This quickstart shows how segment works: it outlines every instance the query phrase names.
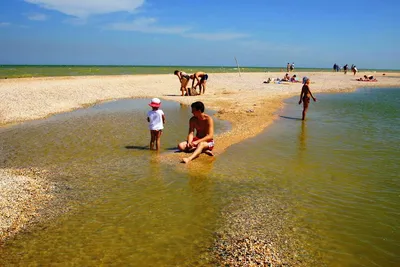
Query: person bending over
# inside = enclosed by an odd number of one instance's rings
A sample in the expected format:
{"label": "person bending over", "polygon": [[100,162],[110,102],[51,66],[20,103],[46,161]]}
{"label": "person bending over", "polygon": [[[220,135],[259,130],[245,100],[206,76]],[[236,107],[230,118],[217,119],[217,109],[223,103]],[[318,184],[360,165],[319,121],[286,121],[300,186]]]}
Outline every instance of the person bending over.
{"label": "person bending over", "polygon": [[[203,94],[205,93],[206,85],[208,78],[208,74],[207,74],[203,72],[197,72],[192,75],[189,77],[193,80],[192,83],[192,88],[196,89],[197,86],[199,86],[199,95]],[[197,82],[197,83],[194,87],[195,79]]]}
{"label": "person bending over", "polygon": [[188,95],[187,88],[186,88],[188,83],[190,79],[190,76],[186,73],[182,71],[176,70],[175,69],[174,73],[179,79],[181,86],[180,91],[181,89],[182,95],[182,96],[187,95]]}

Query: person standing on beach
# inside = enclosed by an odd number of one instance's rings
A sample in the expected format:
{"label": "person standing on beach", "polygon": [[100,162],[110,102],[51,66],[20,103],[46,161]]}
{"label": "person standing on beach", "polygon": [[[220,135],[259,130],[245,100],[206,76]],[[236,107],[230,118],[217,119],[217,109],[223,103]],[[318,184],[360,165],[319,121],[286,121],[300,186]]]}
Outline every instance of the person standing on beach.
{"label": "person standing on beach", "polygon": [[[214,155],[212,151],[214,147],[214,142],[213,138],[214,130],[214,123],[212,117],[204,113],[205,108],[203,102],[198,101],[191,104],[192,113],[193,115],[189,121],[189,130],[187,140],[182,142],[178,144],[179,151],[186,152],[194,152],[188,157],[186,157],[181,160],[182,163],[187,163],[197,157],[203,152],[211,156]],[[196,135],[193,134],[196,130]]]}
{"label": "person standing on beach", "polygon": [[[147,121],[149,122],[149,126],[151,138],[150,143],[150,150],[156,150],[158,151],[160,148],[160,137],[161,137],[165,122],[165,116],[164,112],[160,109],[159,108],[161,104],[161,100],[157,98],[153,98],[149,104],[150,107],[152,107],[152,110],[147,113]],[[155,145],[155,149],[154,148]]]}
{"label": "person standing on beach", "polygon": [[[208,78],[208,74],[207,74],[203,72],[197,72],[192,75],[190,75],[190,77],[193,81],[192,82],[192,88],[196,89],[197,86],[199,86],[199,95],[203,94],[205,93],[206,85]],[[197,83],[194,87],[195,79],[197,82]],[[203,88],[203,92],[202,90]]]}
{"label": "person standing on beach", "polygon": [[347,74],[348,68],[348,64],[345,64],[343,68],[344,72],[344,74]]}
{"label": "person standing on beach", "polygon": [[180,91],[181,89],[182,95],[182,96],[187,95],[188,95],[187,89],[187,85],[190,79],[190,76],[186,73],[182,71],[176,70],[175,69],[174,73],[179,79],[181,86]]}
{"label": "person standing on beach", "polygon": [[316,99],[312,94],[309,87],[310,81],[310,80],[308,77],[305,81],[304,86],[303,84],[300,96],[299,105],[303,102],[302,120],[304,121],[306,116],[307,110],[308,112],[308,107],[310,102],[310,98],[314,98],[313,99],[315,103]]}
{"label": "person standing on beach", "polygon": [[356,74],[358,71],[357,67],[354,65],[352,69],[353,73],[353,75],[357,75]]}
{"label": "person standing on beach", "polygon": [[287,71],[285,72],[289,72],[290,70],[290,63],[287,63]]}
{"label": "person standing on beach", "polygon": [[290,71],[293,72],[295,67],[294,66],[294,61],[290,66]]}

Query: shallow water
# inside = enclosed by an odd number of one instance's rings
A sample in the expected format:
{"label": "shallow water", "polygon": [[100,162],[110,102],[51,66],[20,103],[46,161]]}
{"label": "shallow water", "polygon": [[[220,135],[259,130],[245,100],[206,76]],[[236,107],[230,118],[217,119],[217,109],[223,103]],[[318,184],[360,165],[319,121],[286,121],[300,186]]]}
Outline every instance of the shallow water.
{"label": "shallow water", "polygon": [[400,89],[361,89],[354,93],[348,94],[325,94],[317,96],[319,102],[311,103],[307,121],[301,122],[301,107],[297,105],[298,97],[287,100],[287,106],[278,121],[264,133],[230,148],[218,162],[216,170],[227,161],[236,161],[238,152],[242,154],[241,166],[250,171],[239,175],[250,179],[261,177],[268,186],[275,189],[270,191],[271,196],[291,204],[293,208],[289,210],[296,232],[296,238],[314,245],[310,249],[324,258],[329,266],[400,266],[400,197],[400,181],[398,160],[400,156]]}
{"label": "shallow water", "polygon": [[[74,207],[73,212],[29,234],[21,235],[0,253],[0,259],[7,263],[48,265],[55,262],[60,263],[67,262],[78,265],[86,265],[135,263],[141,266],[175,262],[198,260],[198,254],[203,252],[211,240],[209,235],[215,216],[215,209],[219,206],[213,202],[213,195],[209,193],[212,187],[212,180],[208,180],[203,174],[177,172],[172,164],[161,164],[163,155],[148,150],[149,136],[146,118],[150,99],[137,99],[133,100],[121,100],[98,105],[91,108],[53,116],[49,119],[25,123],[19,126],[1,128],[2,167],[33,167],[42,168],[59,173],[55,179],[64,183],[60,189],[71,198],[68,204]],[[186,138],[191,107],[168,101],[163,101],[162,109],[166,115],[166,123],[161,140],[161,147],[165,154],[173,153],[178,142]],[[229,130],[230,125],[219,120],[215,120],[216,133]]]}
{"label": "shallow water", "polygon": [[[214,161],[203,164],[203,175],[189,167],[183,170],[172,164],[164,164],[161,157],[143,148],[148,143],[148,132],[144,129],[147,100],[121,100],[15,127],[4,128],[0,131],[4,161],[2,167],[33,166],[61,171],[60,178],[70,185],[70,191],[79,193],[71,202],[76,201],[74,212],[42,226],[34,232],[21,235],[0,251],[0,258],[4,263],[48,265],[52,263],[90,266],[102,264],[147,266],[164,265],[210,265],[208,250],[213,244],[214,230],[219,227],[220,212],[238,196],[247,196],[267,200],[272,198],[282,204],[276,216],[286,217],[289,242],[301,242],[308,252],[303,258],[319,256],[327,266],[399,266],[400,237],[399,232],[400,189],[398,159],[400,155],[400,89],[361,89],[354,93],[317,95],[318,103],[311,103],[307,121],[299,121],[301,110],[296,98],[288,99],[286,108],[278,113],[282,116],[269,129],[258,136],[231,147]],[[190,111],[188,107],[165,101],[163,109],[167,115],[167,127],[162,138],[162,148],[169,153],[186,132]],[[222,122],[216,122],[219,133],[229,127]]]}

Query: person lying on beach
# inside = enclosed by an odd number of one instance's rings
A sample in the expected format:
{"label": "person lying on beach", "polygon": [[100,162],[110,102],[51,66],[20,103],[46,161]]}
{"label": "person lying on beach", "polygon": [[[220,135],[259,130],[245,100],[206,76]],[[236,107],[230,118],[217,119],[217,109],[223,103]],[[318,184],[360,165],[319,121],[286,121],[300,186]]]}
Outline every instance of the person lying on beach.
{"label": "person lying on beach", "polygon": [[182,96],[187,95],[188,95],[188,93],[186,87],[190,79],[190,76],[186,73],[182,71],[176,70],[175,69],[174,73],[179,79],[181,85],[180,89],[182,93]]}
{"label": "person lying on beach", "polygon": [[355,80],[360,81],[376,81],[378,80],[373,77],[375,76],[370,75],[366,76],[368,75],[364,75],[363,79],[362,77],[358,79]]}
{"label": "person lying on beach", "polygon": [[[187,163],[199,156],[203,152],[211,156],[214,155],[212,151],[214,147],[214,142],[213,138],[214,130],[214,123],[212,117],[204,113],[205,108],[203,102],[198,101],[191,104],[192,113],[193,115],[189,121],[189,130],[187,140],[182,142],[178,144],[179,151],[186,152],[193,152],[191,156],[183,158],[181,161],[183,163]],[[193,135],[196,130],[196,136]]]}
{"label": "person lying on beach", "polygon": [[267,80],[262,83],[270,83],[274,81],[274,79],[268,78]]}
{"label": "person lying on beach", "polygon": [[[192,75],[190,75],[190,77],[193,81],[192,82],[192,88],[196,89],[197,86],[199,86],[199,95],[203,94],[205,93],[206,85],[208,78],[208,74],[207,74],[203,72],[197,72]],[[197,83],[194,87],[195,79],[197,82]]]}
{"label": "person lying on beach", "polygon": [[279,81],[289,81],[290,79],[290,77],[287,72],[284,77],[282,77],[284,78]]}
{"label": "person lying on beach", "polygon": [[316,99],[312,94],[309,87],[310,81],[310,80],[308,77],[303,86],[302,85],[302,90],[300,96],[299,105],[303,102],[302,120],[305,120],[306,115],[310,101],[310,97],[313,98],[313,99],[315,103]]}
{"label": "person lying on beach", "polygon": [[294,83],[301,82],[297,80],[297,76],[295,75],[294,75],[290,78],[290,82],[296,82]]}

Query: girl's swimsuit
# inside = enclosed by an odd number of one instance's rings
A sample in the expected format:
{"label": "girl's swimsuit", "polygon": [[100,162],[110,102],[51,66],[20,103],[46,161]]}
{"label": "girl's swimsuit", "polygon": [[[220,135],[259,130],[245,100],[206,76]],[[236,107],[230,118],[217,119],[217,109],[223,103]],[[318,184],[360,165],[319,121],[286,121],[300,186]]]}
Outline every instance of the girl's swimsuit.
{"label": "girl's swimsuit", "polygon": [[181,78],[184,78],[188,80],[190,79],[190,77],[187,73],[183,72],[180,72],[181,76]]}

